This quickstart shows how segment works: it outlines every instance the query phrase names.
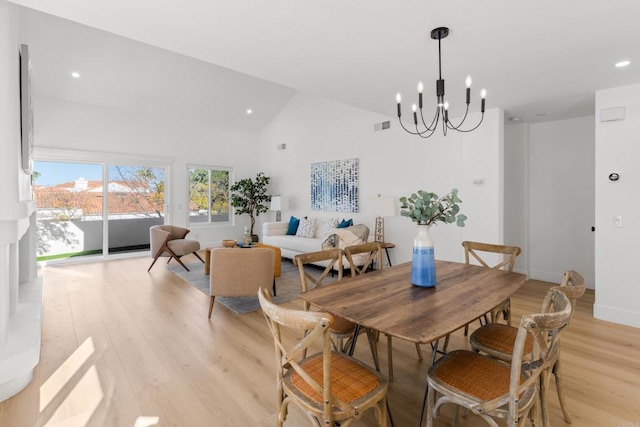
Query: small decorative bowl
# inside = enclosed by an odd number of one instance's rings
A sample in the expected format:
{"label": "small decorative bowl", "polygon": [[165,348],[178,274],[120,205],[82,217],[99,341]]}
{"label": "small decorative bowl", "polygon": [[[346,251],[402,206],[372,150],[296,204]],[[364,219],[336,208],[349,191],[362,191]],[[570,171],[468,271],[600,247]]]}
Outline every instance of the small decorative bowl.
{"label": "small decorative bowl", "polygon": [[226,240],[222,240],[222,246],[227,248],[231,248],[236,246],[236,240],[224,239]]}

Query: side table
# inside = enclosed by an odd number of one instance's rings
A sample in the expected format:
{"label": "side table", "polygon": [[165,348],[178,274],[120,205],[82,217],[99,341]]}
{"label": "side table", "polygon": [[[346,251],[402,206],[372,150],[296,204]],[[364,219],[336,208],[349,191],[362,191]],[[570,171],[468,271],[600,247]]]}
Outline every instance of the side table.
{"label": "side table", "polygon": [[391,268],[392,265],[388,249],[392,249],[395,248],[395,244],[387,242],[377,242],[381,244],[380,245],[385,251],[388,263],[388,264]]}

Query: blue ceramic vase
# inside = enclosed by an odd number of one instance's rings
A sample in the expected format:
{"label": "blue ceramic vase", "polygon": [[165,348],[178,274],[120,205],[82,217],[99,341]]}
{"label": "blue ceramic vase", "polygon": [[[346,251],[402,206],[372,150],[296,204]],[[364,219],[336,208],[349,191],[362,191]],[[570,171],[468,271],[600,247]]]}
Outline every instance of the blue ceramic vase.
{"label": "blue ceramic vase", "polygon": [[436,285],[436,273],[435,264],[434,245],[429,233],[429,226],[425,225],[418,225],[418,234],[414,240],[412,263],[412,273],[411,278],[412,284],[421,287],[432,287]]}

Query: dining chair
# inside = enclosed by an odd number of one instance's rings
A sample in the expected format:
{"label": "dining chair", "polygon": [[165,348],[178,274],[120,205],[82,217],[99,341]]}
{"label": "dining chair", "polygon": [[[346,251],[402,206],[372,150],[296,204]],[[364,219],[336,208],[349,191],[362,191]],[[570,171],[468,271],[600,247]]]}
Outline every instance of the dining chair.
{"label": "dining chair", "polygon": [[[344,249],[344,251],[347,261],[350,265],[351,273],[352,277],[366,273],[368,271],[373,269],[374,264],[378,270],[383,268],[383,256],[382,252],[383,248],[379,242],[372,242],[364,244],[349,246]],[[388,369],[388,377],[391,382],[394,378],[393,371],[392,342],[393,338],[391,335],[387,335]],[[423,360],[423,357],[420,345],[416,342],[415,345],[419,360]],[[377,358],[377,338],[375,346],[376,352],[376,360]],[[380,335],[376,330],[375,336],[376,338]]]}
{"label": "dining chair", "polygon": [[[427,385],[428,391],[426,395],[427,427],[431,427],[443,404],[451,403],[471,411],[493,426],[498,425],[493,418],[507,418],[507,426],[523,425],[526,417],[530,418],[532,425],[536,425],[538,412],[534,409],[539,391],[543,403],[545,390],[539,386],[544,380],[545,371],[549,369],[559,349],[559,336],[568,323],[571,315],[571,302],[564,293],[556,289],[551,289],[546,296],[542,312],[523,316],[518,327],[511,357],[511,364],[492,357],[465,350],[457,350],[446,354],[429,369],[427,376]],[[533,345],[527,354],[527,340]],[[436,392],[441,395],[436,402]]]}
{"label": "dining chair", "polygon": [[[484,267],[496,269],[505,269],[511,273],[514,269],[516,258],[521,253],[521,249],[516,246],[490,244],[478,242],[467,241],[463,241],[462,245],[465,251],[465,263],[470,265],[470,255]],[[510,299],[508,299],[492,309],[489,313],[491,322],[497,322],[501,316],[509,325],[511,324],[510,313]],[[489,254],[503,254],[502,261],[492,265],[488,264]],[[468,326],[465,326],[465,337],[468,331]]]}
{"label": "dining chair", "polygon": [[[313,426],[333,426],[337,421],[342,426],[347,427],[356,419],[360,419],[366,410],[373,409],[380,427],[386,427],[388,414],[386,404],[387,382],[380,374],[361,362],[343,353],[333,351],[330,337],[333,318],[329,313],[288,309],[273,304],[267,290],[263,288],[258,291],[259,301],[269,328],[274,340],[276,359],[278,427],[282,427],[287,417],[288,405],[292,403],[303,411]],[[322,343],[321,351],[306,358],[306,350],[319,341]],[[301,331],[310,331],[303,335],[302,339],[291,344],[291,335],[286,333],[288,329],[297,334]]]}
{"label": "dining chair", "polygon": [[[321,251],[296,255],[293,260],[294,265],[298,267],[301,282],[302,292],[307,292],[311,284],[314,288],[322,285],[332,271],[337,270],[337,282],[343,278],[343,261],[344,253],[342,249],[331,249]],[[334,320],[330,329],[333,343],[337,351],[345,352],[354,336],[356,324],[339,316],[334,315]],[[310,304],[304,301],[304,311],[310,310]],[[325,264],[324,270],[317,268],[318,263]]]}
{"label": "dining chair", "polygon": [[[517,256],[521,253],[521,249],[516,246],[501,245],[467,241],[463,241],[462,246],[464,247],[466,264],[471,264],[471,256],[480,263],[480,265],[487,268],[500,269],[506,268],[507,271],[512,272],[514,267]],[[510,299],[507,299],[491,310],[478,318],[481,326],[483,325],[482,320],[489,324],[488,314],[491,322],[497,322],[502,317],[510,326]],[[503,255],[500,262],[489,264],[488,259],[490,255],[497,255]],[[446,335],[444,342],[442,352],[446,353],[451,335]],[[468,335],[469,323],[464,326],[464,336]]]}
{"label": "dining chair", "polygon": [[[484,353],[490,356],[510,363],[518,329],[508,325],[493,323],[489,323],[477,329],[470,337],[470,344],[475,351]],[[570,320],[573,315],[577,301],[584,293],[586,288],[584,278],[575,271],[571,270],[564,273],[561,285],[553,288],[558,290],[565,294],[571,303],[571,309]],[[550,359],[551,372],[555,378],[557,393],[565,421],[570,424],[571,421],[562,389],[560,355],[559,351]],[[525,344],[523,359],[531,359],[531,352],[533,344],[529,336]],[[544,389],[543,396],[547,395],[549,375],[547,370],[545,381],[541,384]],[[546,402],[541,402],[543,413],[543,423],[548,419]],[[546,300],[543,304],[543,308],[547,305]]]}

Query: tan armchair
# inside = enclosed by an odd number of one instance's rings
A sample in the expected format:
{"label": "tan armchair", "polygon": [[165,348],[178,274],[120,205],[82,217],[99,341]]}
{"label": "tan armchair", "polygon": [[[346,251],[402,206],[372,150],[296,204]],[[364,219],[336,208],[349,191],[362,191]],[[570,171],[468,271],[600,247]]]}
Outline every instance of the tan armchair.
{"label": "tan armchair", "polygon": [[149,271],[160,257],[169,257],[168,263],[173,258],[184,268],[189,271],[185,264],[181,261],[180,257],[193,253],[200,261],[205,262],[196,252],[200,249],[200,245],[198,241],[184,239],[190,230],[181,227],[168,225],[157,225],[150,227],[150,238],[151,254],[153,261],[148,270]]}
{"label": "tan armchair", "polygon": [[211,318],[214,302],[216,296],[234,297],[243,296],[255,296],[260,288],[271,288],[274,279],[275,252],[268,248],[253,248],[249,249],[235,248],[216,248],[211,250],[210,260],[211,264],[210,285],[210,302],[208,318]]}

